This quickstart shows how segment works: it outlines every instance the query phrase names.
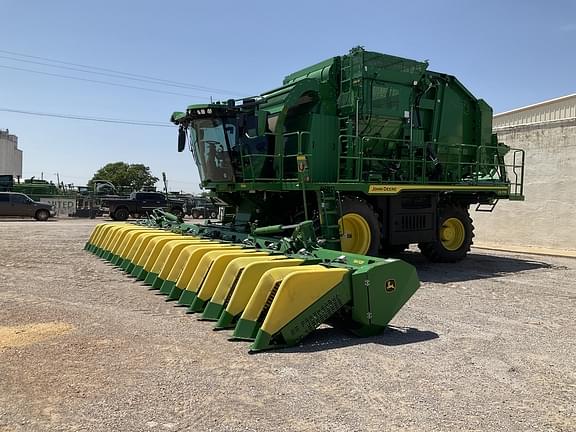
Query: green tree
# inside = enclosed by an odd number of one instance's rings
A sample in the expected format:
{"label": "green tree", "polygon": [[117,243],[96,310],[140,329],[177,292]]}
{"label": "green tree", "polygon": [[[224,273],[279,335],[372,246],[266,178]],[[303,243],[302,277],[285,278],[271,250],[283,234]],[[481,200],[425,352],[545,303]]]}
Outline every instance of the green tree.
{"label": "green tree", "polygon": [[124,162],[108,163],[97,171],[87,185],[91,191],[95,180],[105,180],[115,185],[116,188],[128,188],[134,191],[140,190],[144,187],[150,186],[154,186],[159,179],[151,174],[150,168],[142,164],[128,164]]}

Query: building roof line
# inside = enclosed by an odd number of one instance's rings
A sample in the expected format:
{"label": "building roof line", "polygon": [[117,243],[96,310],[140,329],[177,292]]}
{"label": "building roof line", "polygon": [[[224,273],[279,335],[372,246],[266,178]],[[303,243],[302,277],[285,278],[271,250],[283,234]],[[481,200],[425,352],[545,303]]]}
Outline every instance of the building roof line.
{"label": "building roof line", "polygon": [[492,131],[500,131],[508,129],[512,129],[520,127],[526,127],[561,123],[567,123],[576,121],[576,117],[569,117],[560,119],[541,121],[531,122],[512,124],[507,124],[499,126],[494,126]]}
{"label": "building roof line", "polygon": [[503,112],[495,114],[494,118],[505,115],[509,114],[523,111],[537,107],[560,101],[571,98],[576,97],[576,92],[571,94],[567,95],[556,98],[551,99],[533,104]]}

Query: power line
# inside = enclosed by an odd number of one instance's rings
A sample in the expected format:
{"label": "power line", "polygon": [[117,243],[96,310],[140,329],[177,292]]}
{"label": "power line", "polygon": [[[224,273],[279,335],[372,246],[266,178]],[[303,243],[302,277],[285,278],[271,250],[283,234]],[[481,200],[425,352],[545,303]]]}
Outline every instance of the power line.
{"label": "power line", "polygon": [[58,60],[45,57],[31,55],[0,49],[1,54],[2,53],[19,56],[20,57],[31,58],[65,65],[81,67],[81,68],[97,70],[130,77],[138,78],[168,85],[183,86],[183,88],[188,88],[203,91],[226,94],[243,96],[244,94],[234,91],[227,90],[196,85],[177,81],[162,79],[145,75],[131,73],[105,68]]}
{"label": "power line", "polygon": [[199,98],[208,99],[204,96],[192,95],[179,93],[137,86],[133,86],[125,84],[115,83],[107,81],[103,81],[77,77],[72,76],[39,71],[35,70],[4,65],[0,65],[0,68],[21,71],[43,75],[88,82],[96,83],[118,87],[130,88],[140,90],[157,93],[168,94],[187,97],[194,98]]}
{"label": "power line", "polygon": [[13,113],[36,116],[50,117],[66,119],[89,121],[98,122],[111,123],[132,125],[154,127],[175,127],[168,123],[148,121],[132,120],[88,116],[69,114],[63,114],[39,112],[4,108],[0,108],[0,112],[6,112]]}
{"label": "power line", "polygon": [[229,92],[222,90],[217,91],[215,90],[208,90],[200,86],[166,83],[162,82],[162,80],[149,79],[145,78],[137,78],[129,76],[125,76],[121,73],[112,73],[91,71],[86,69],[51,64],[49,63],[30,60],[20,59],[13,57],[0,55],[0,59],[4,59],[8,60],[51,67],[61,69],[74,71],[121,79],[147,83],[157,85],[202,91],[229,94]]}

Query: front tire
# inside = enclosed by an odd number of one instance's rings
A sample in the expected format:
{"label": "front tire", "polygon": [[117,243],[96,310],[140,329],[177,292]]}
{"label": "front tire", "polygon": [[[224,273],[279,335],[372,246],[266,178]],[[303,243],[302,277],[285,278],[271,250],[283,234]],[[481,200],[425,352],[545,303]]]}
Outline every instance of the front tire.
{"label": "front tire", "polygon": [[120,208],[116,210],[113,215],[113,219],[119,221],[125,221],[128,219],[129,215],[129,213],[127,209],[123,208]]}
{"label": "front tire", "polygon": [[440,209],[437,231],[437,240],[432,242],[420,243],[418,245],[423,255],[433,262],[456,262],[465,258],[473,242],[474,232],[474,227],[467,208],[459,205],[446,205]]}
{"label": "front tire", "polygon": [[35,216],[34,216],[37,221],[46,221],[49,219],[50,215],[50,214],[47,210],[43,209],[41,209],[36,211]]}
{"label": "front tire", "polygon": [[342,216],[339,221],[341,236],[341,248],[343,252],[349,252],[364,255],[378,256],[381,236],[380,229],[380,224],[377,215],[369,204],[365,201],[360,199],[349,197],[345,197],[342,201],[341,205],[342,211]]}

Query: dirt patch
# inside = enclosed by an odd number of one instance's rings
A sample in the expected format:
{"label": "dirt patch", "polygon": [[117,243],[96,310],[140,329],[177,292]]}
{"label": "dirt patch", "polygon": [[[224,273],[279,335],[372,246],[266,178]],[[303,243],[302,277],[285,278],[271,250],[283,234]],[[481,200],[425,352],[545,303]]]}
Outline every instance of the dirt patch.
{"label": "dirt patch", "polygon": [[312,334],[299,346],[250,356],[247,343],[229,342],[230,332],[213,332],[213,323],[202,322],[110,264],[82,250],[97,221],[66,219],[48,223],[0,222],[0,344],[11,343],[10,348],[0,349],[0,432],[122,431],[303,432],[338,432],[403,431],[561,432],[576,431],[576,343],[573,318],[576,307],[576,259],[522,255],[474,249],[468,258],[459,264],[432,264],[411,251],[402,256],[416,266],[423,285],[382,335],[362,339],[326,325]]}
{"label": "dirt patch", "polygon": [[50,322],[48,323],[39,323],[15,326],[0,326],[0,350],[8,348],[21,347],[34,344],[50,338],[70,332],[74,327],[70,324],[59,322]]}

